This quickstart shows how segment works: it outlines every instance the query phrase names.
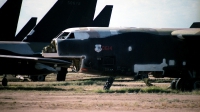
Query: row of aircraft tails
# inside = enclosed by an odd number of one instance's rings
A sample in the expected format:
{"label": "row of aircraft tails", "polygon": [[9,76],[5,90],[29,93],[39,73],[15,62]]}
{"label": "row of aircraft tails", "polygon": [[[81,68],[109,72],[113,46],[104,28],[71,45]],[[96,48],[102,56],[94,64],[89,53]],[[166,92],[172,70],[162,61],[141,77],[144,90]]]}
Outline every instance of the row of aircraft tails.
{"label": "row of aircraft tails", "polygon": [[[171,89],[191,90],[200,88],[200,72],[199,68],[200,58],[199,46],[200,36],[200,22],[194,22],[190,28],[145,28],[123,27],[108,27],[113,6],[110,5],[105,7],[99,15],[93,20],[97,0],[72,0],[58,0],[55,4],[44,17],[23,40],[23,42],[4,41],[0,42],[0,49],[1,53],[0,58],[1,63],[0,67],[2,68],[0,74],[15,74],[28,75],[32,76],[32,80],[44,80],[47,73],[57,72],[57,81],[65,81],[68,67],[73,66],[76,72],[91,73],[89,74],[110,76],[104,86],[104,89],[110,89],[115,77],[130,77],[135,79],[146,78],[151,74],[155,77],[170,77],[175,78],[171,83]],[[3,86],[7,85],[7,80],[5,75],[2,82]]]}

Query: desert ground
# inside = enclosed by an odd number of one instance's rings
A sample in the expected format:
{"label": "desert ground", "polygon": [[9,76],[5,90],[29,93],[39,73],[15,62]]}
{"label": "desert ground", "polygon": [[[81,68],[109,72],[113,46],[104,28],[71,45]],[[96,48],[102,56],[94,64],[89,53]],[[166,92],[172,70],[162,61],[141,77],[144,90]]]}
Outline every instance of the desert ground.
{"label": "desert ground", "polygon": [[[150,87],[146,86],[143,81],[135,81],[130,78],[117,78],[114,82],[112,86],[109,91],[103,90],[103,86],[105,82],[107,77],[76,73],[69,73],[66,77],[66,81],[58,82],[56,80],[56,75],[53,74],[47,75],[45,82],[34,82],[27,80],[23,80],[17,79],[11,76],[8,76],[8,86],[6,87],[0,86],[0,112],[52,112],[56,111],[63,112],[67,112],[71,111],[76,112],[112,112],[116,111],[121,112],[130,112],[134,111],[147,112],[161,112],[159,111],[168,112],[200,112],[200,90],[190,91],[185,91],[183,92],[169,89],[171,78],[163,79],[152,79],[150,80],[154,86]],[[3,80],[1,75],[0,80]]]}

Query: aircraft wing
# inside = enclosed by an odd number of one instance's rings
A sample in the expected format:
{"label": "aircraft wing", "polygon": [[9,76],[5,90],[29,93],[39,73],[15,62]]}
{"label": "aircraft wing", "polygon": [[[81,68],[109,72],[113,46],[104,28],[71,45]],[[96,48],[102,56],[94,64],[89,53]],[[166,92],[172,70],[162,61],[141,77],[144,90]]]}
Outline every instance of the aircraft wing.
{"label": "aircraft wing", "polygon": [[48,58],[37,57],[33,57],[19,56],[5,55],[0,55],[0,59],[7,59],[22,60],[33,61],[41,63],[52,64],[67,64],[67,65],[72,63],[64,60],[63,60]]}

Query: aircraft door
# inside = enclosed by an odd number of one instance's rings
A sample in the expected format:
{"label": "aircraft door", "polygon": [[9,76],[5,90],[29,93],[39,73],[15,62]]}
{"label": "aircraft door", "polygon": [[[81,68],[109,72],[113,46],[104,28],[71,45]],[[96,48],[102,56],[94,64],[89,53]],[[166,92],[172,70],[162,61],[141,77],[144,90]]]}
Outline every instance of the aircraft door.
{"label": "aircraft door", "polygon": [[90,59],[88,59],[89,62],[91,67],[96,70],[105,71],[113,71],[114,69],[114,68],[116,61],[116,56],[115,58],[113,50],[112,46],[113,48],[113,42],[112,44],[110,40],[109,42],[107,38],[91,38],[89,39],[90,41],[90,49],[89,53]]}

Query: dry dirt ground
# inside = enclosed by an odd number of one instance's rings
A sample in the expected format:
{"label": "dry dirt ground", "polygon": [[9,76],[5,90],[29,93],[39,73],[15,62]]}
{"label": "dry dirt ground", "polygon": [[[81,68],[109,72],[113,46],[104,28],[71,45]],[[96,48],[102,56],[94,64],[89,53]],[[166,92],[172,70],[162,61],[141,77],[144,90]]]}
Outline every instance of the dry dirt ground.
{"label": "dry dirt ground", "polygon": [[[161,112],[159,111],[166,112],[200,112],[200,95],[191,94],[159,93],[98,93],[93,90],[102,89],[102,85],[69,85],[65,86],[54,86],[54,88],[62,88],[66,90],[62,91],[58,91],[54,90],[50,91],[42,90],[30,90],[10,89],[6,90],[1,85],[0,94],[0,112],[50,112],[67,112],[71,111],[76,112],[113,112],[111,111],[126,112],[138,111],[143,112]],[[16,87],[14,86],[20,87],[24,87],[31,86],[37,88],[36,84],[41,85],[49,84],[54,83],[56,84],[55,80],[55,76],[50,77],[48,76],[46,82],[20,82],[12,81],[14,82],[9,82],[9,86]],[[122,82],[125,86],[114,86],[110,88],[112,89],[129,88],[134,86],[141,87],[146,87],[141,81],[140,83],[131,81],[129,82]],[[75,80],[74,76],[80,78],[80,79],[84,77],[80,76],[73,75],[71,76],[67,76],[67,81]],[[165,83],[164,86],[169,86],[169,83]],[[159,86],[163,84],[154,84]]]}

